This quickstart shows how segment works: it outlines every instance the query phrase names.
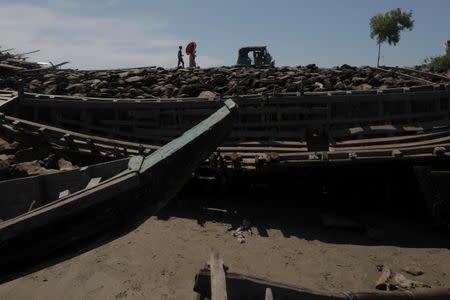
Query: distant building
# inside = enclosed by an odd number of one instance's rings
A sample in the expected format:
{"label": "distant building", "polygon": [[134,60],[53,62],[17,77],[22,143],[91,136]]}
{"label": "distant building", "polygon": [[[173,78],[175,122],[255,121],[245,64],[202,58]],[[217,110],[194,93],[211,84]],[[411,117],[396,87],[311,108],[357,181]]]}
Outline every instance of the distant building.
{"label": "distant building", "polygon": [[444,44],[445,49],[447,54],[450,54],[450,40],[447,40]]}

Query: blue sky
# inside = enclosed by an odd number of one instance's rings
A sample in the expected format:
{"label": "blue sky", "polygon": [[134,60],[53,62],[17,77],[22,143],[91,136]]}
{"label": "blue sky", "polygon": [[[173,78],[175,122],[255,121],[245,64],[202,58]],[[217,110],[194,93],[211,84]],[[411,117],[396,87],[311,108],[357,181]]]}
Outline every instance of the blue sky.
{"label": "blue sky", "polygon": [[72,61],[70,67],[87,68],[106,68],[155,65],[170,67],[176,64],[177,44],[185,45],[190,40],[197,41],[200,66],[232,65],[236,62],[238,48],[247,45],[267,45],[278,65],[302,65],[314,63],[324,67],[344,64],[359,65],[375,64],[377,52],[376,42],[369,37],[369,20],[371,16],[397,7],[413,11],[415,26],[412,32],[403,32],[399,44],[395,46],[382,45],[382,63],[389,65],[412,65],[421,63],[425,57],[443,54],[443,41],[450,38],[450,0],[296,0],[261,1],[213,0],[130,0],[126,1],[110,0],[90,0],[8,1],[0,0],[0,33],[3,47],[13,47],[25,51],[37,48],[42,51],[31,58],[38,60],[58,62],[64,60]]}

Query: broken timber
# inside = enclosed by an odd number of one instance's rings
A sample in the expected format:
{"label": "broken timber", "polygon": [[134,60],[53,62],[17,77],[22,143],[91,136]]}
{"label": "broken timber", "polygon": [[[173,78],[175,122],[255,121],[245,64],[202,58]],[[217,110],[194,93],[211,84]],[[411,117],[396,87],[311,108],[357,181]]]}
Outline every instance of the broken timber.
{"label": "broken timber", "polygon": [[377,291],[359,292],[333,292],[315,291],[274,282],[259,278],[233,273],[225,272],[222,258],[217,254],[213,254],[210,263],[210,268],[201,269],[196,275],[195,279],[194,290],[198,295],[198,299],[209,299],[213,300],[232,299],[300,299],[335,300],[358,299],[370,300],[387,299],[431,299],[435,300],[440,299],[449,299],[450,295],[450,288],[428,289],[423,289],[407,291],[381,292]]}
{"label": "broken timber", "polygon": [[40,63],[28,61],[26,55],[35,53],[41,50],[35,50],[27,52],[21,53],[10,53],[13,48],[10,49],[0,50],[0,75],[8,74],[12,75],[16,74],[43,71],[49,71],[54,70],[70,62],[64,62],[54,65],[51,61],[48,65],[50,66],[45,66],[47,63]]}

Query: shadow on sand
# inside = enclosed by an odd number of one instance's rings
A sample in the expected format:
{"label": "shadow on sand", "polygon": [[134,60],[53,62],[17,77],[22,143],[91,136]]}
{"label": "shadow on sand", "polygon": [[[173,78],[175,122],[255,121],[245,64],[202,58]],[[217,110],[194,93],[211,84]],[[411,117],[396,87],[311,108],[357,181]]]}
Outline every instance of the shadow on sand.
{"label": "shadow on sand", "polygon": [[[313,177],[303,178],[301,186],[295,179],[286,177],[271,178],[263,182],[256,181],[250,182],[242,181],[238,184],[222,185],[217,181],[191,180],[168,206],[155,215],[161,220],[177,217],[196,220],[200,226],[209,221],[221,222],[230,225],[230,229],[235,229],[241,225],[243,219],[249,220],[256,233],[270,239],[270,230],[278,230],[286,237],[292,237],[309,240],[317,240],[328,243],[358,245],[388,245],[402,247],[450,249],[449,230],[441,227],[437,228],[425,214],[423,199],[415,186],[411,184],[411,178],[404,178],[404,184],[396,180],[395,189],[388,184],[392,178],[371,177],[378,176],[373,174],[368,178],[362,177],[322,178]],[[156,212],[155,207],[127,207],[123,202],[114,207],[100,207],[79,219],[67,221],[66,225],[56,228],[47,228],[41,232],[36,232],[17,241],[5,255],[20,259],[8,261],[1,266],[0,275],[0,283],[8,281],[45,268],[74,257],[105,244],[132,231]],[[350,219],[359,225],[351,229],[342,229],[323,226],[321,219],[321,214],[331,212]]]}
{"label": "shadow on sand", "polygon": [[[269,230],[278,230],[286,237],[295,237],[308,240],[317,240],[328,243],[372,246],[385,245],[409,248],[443,248],[450,249],[449,228],[438,224],[429,217],[424,199],[411,173],[400,170],[384,177],[374,172],[356,173],[350,176],[346,174],[332,174],[318,178],[310,175],[308,179],[303,178],[301,184],[291,177],[270,178],[270,183],[235,184],[223,189],[217,183],[191,182],[171,205],[157,215],[159,219],[178,217],[194,219],[201,225],[208,221],[219,222],[229,224],[232,229],[238,228],[244,219],[249,220],[260,236],[270,238]],[[339,226],[325,226],[322,218],[327,215],[336,215],[347,220],[354,225],[349,228],[339,228]]]}

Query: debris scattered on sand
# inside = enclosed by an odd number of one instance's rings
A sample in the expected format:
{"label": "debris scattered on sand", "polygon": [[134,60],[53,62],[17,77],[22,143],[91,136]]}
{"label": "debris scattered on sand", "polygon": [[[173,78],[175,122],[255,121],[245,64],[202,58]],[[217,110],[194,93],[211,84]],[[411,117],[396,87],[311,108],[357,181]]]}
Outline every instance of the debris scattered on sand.
{"label": "debris scattered on sand", "polygon": [[418,288],[431,288],[431,286],[425,283],[408,279],[403,275],[399,273],[397,273],[393,275],[391,279],[391,283],[395,288],[400,289],[406,290]]}
{"label": "debris scattered on sand", "polygon": [[[389,267],[381,266],[381,270],[381,274],[377,280],[375,286],[376,289],[383,290],[389,290],[389,280],[391,277],[392,273]],[[377,269],[380,270],[380,267],[378,266],[377,265]]]}
{"label": "debris scattered on sand", "polygon": [[233,234],[233,236],[235,236],[240,243],[245,243],[246,241],[245,233],[248,232],[250,232],[251,236],[253,233],[251,229],[251,224],[249,220],[244,219],[242,222],[242,224],[238,229],[237,228]]}
{"label": "debris scattered on sand", "polygon": [[376,289],[389,291],[392,290],[409,290],[419,288],[431,288],[431,286],[425,283],[408,279],[402,274],[393,272],[390,268],[385,266],[383,269],[381,274],[376,282],[375,287]]}

